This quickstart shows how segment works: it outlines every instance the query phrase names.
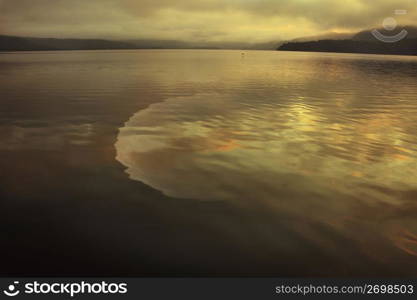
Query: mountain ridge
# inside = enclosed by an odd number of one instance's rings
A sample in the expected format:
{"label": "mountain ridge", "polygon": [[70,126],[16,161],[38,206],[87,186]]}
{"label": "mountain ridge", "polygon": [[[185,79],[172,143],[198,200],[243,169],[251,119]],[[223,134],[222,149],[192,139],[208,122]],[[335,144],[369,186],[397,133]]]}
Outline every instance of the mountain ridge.
{"label": "mountain ridge", "polygon": [[349,39],[338,40],[328,39],[304,41],[291,41],[283,44],[276,50],[283,51],[322,52],[349,53],[377,54],[396,55],[417,55],[417,27],[411,26],[406,26],[393,31],[389,31],[381,28],[377,30],[382,34],[388,36],[393,36],[399,33],[403,30],[407,30],[408,35],[404,39],[394,43],[387,43],[380,41],[372,34],[372,30],[363,30],[354,35]]}

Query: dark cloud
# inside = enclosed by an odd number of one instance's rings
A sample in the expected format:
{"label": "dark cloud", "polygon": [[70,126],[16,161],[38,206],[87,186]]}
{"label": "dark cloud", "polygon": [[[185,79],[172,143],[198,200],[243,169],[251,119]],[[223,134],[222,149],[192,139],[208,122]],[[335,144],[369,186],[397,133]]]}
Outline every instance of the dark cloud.
{"label": "dark cloud", "polygon": [[288,38],[328,31],[350,31],[377,26],[386,17],[393,15],[395,9],[408,9],[408,15],[399,17],[400,22],[409,23],[416,21],[417,0],[347,0],[343,1],[325,0],[177,0],[25,0],[0,0],[0,33],[7,34],[38,36],[81,37],[134,38],[151,38],[223,40],[245,40],[249,39],[260,40],[274,39],[279,37]]}

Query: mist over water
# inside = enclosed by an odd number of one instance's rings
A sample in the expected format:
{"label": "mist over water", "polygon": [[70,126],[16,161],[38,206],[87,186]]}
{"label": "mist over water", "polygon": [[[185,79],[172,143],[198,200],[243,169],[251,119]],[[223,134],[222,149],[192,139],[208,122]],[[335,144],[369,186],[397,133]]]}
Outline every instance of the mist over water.
{"label": "mist over water", "polygon": [[[132,274],[155,272],[159,274],[248,275],[302,276],[317,275],[335,276],[354,275],[416,275],[417,259],[417,84],[417,59],[413,57],[337,54],[248,51],[243,55],[238,51],[147,51],[111,51],[22,54],[3,54],[0,58],[3,97],[0,117],[2,184],[19,183],[25,190],[9,187],[4,193],[11,208],[16,198],[22,203],[47,203],[55,199],[70,207],[74,204],[83,211],[95,211],[93,218],[84,213],[65,230],[79,234],[87,239],[92,236],[111,253],[119,252],[123,262],[118,270],[122,275],[125,262]],[[147,271],[138,271],[147,259]]]}

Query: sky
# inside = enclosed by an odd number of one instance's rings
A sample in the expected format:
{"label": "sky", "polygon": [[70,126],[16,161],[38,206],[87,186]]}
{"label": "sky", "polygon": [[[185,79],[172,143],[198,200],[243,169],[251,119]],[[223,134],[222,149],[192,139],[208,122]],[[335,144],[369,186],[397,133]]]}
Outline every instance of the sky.
{"label": "sky", "polygon": [[[263,42],[296,38],[316,35],[328,32],[354,32],[364,29],[380,27],[385,18],[394,17],[401,24],[417,24],[417,0],[246,0],[0,0],[0,34],[24,36],[70,38],[144,39],[159,39],[170,40],[228,42]],[[393,14],[396,9],[405,9],[409,13],[399,16]]]}

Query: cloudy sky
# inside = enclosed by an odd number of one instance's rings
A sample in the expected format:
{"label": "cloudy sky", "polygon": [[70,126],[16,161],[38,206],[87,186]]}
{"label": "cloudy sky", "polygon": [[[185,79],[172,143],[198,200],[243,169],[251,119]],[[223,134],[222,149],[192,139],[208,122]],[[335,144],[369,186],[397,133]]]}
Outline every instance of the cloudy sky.
{"label": "cloudy sky", "polygon": [[409,14],[395,17],[401,24],[417,24],[417,0],[241,0],[0,0],[0,34],[49,37],[69,37],[127,39],[133,38],[189,40],[196,41],[242,41],[259,42],[294,38],[319,34],[330,31],[341,32],[355,31],[366,28],[380,27],[385,18],[393,16],[396,9],[407,9]]}

